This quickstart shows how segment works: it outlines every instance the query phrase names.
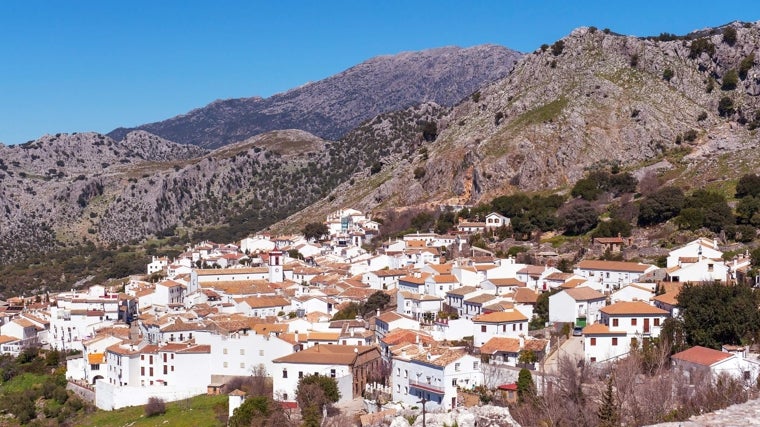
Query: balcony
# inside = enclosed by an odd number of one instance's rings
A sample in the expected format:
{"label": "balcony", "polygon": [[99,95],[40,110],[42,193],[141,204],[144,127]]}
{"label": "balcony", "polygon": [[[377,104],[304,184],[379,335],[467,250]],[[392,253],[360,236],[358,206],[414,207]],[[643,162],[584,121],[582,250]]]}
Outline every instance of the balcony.
{"label": "balcony", "polygon": [[409,386],[415,388],[429,392],[437,394],[444,395],[446,391],[442,388],[438,387],[431,384],[410,380],[409,382]]}

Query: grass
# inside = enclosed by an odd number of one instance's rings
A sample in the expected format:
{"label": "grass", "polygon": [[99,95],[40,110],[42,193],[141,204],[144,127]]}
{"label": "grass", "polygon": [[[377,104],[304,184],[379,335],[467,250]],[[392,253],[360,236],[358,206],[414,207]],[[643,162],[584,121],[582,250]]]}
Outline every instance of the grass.
{"label": "grass", "polygon": [[20,392],[33,388],[42,384],[48,377],[47,375],[28,373],[24,373],[11,379],[11,380],[0,385],[0,393],[4,394],[8,394]]}
{"label": "grass", "polygon": [[83,427],[97,427],[120,426],[140,427],[157,426],[188,427],[200,427],[221,426],[225,425],[215,418],[214,406],[222,403],[226,414],[227,408],[227,396],[223,395],[215,396],[200,395],[190,399],[166,404],[167,410],[165,414],[147,418],[143,406],[124,408],[112,411],[98,411],[77,419],[74,424]]}
{"label": "grass", "polygon": [[568,104],[568,98],[564,97],[561,97],[549,103],[533,109],[522,114],[508,125],[511,130],[525,127],[532,124],[539,124],[548,122],[559,116],[562,111]]}

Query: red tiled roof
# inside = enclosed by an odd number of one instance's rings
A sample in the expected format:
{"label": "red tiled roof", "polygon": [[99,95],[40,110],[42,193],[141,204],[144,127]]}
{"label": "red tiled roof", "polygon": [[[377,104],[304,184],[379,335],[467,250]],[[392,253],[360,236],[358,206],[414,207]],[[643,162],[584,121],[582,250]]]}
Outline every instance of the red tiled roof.
{"label": "red tiled roof", "polygon": [[699,346],[695,346],[691,348],[675,354],[671,357],[674,359],[692,363],[698,365],[709,366],[733,356],[731,353],[721,351]]}

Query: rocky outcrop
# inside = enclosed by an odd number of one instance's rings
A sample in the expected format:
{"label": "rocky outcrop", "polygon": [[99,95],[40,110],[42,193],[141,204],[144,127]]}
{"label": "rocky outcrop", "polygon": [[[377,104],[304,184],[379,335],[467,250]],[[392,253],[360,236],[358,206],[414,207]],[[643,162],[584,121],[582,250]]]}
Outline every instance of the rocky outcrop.
{"label": "rocky outcrop", "polygon": [[[485,45],[468,48],[448,47],[373,58],[338,74],[264,99],[259,97],[216,101],[204,107],[164,121],[144,125],[137,127],[176,142],[215,148],[273,130],[282,129],[301,129],[326,139],[338,139],[362,122],[383,113],[399,110],[425,102],[433,102],[445,106],[451,106],[483,85],[500,79],[508,74],[521,54],[501,46]],[[131,129],[119,128],[108,134],[115,139],[120,139]]]}
{"label": "rocky outcrop", "polygon": [[[438,122],[440,132],[426,159],[401,164],[363,200],[364,208],[385,204],[402,206],[427,203],[473,203],[509,192],[567,188],[584,175],[589,168],[615,164],[634,171],[668,155],[673,150],[692,152],[700,158],[747,150],[757,145],[758,138],[748,120],[757,116],[760,99],[753,95],[760,73],[760,66],[753,64],[734,89],[721,90],[722,79],[760,45],[760,25],[733,23],[738,38],[732,45],[723,41],[722,29],[710,30],[676,40],[662,41],[623,36],[587,28],[579,28],[552,46],[547,46],[523,57],[509,76],[482,89],[456,106]],[[733,112],[721,115],[718,106],[722,98],[729,98],[735,108]],[[694,53],[693,45],[708,46],[709,51]],[[732,173],[722,179],[735,179]]]}

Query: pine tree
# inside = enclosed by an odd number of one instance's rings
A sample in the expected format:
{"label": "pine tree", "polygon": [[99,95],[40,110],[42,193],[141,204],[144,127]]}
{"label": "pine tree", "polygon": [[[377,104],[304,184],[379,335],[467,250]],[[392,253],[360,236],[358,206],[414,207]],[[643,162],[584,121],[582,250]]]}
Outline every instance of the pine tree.
{"label": "pine tree", "polygon": [[609,376],[607,383],[607,388],[605,392],[602,396],[602,400],[599,408],[597,414],[599,418],[601,427],[612,427],[619,426],[620,424],[618,409],[615,403],[615,398],[613,390],[613,377]]}
{"label": "pine tree", "polygon": [[517,390],[518,398],[520,402],[524,402],[526,398],[528,398],[534,394],[535,390],[534,385],[530,371],[524,368],[519,371],[517,386]]}

